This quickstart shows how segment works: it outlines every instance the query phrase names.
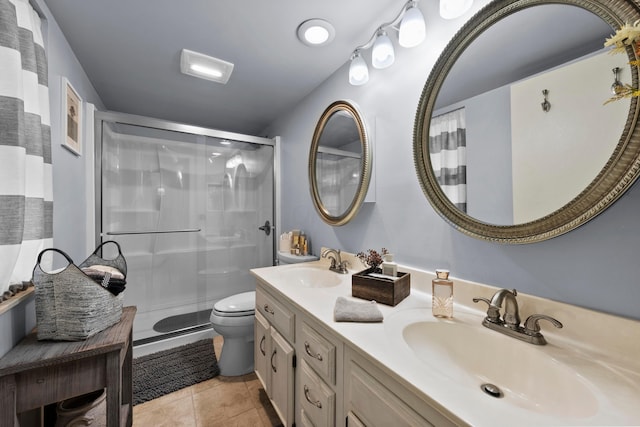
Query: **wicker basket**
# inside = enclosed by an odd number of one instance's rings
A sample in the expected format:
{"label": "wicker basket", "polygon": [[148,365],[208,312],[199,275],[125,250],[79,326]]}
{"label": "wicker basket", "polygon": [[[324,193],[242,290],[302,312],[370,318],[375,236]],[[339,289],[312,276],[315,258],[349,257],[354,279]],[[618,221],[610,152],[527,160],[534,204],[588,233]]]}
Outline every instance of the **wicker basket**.
{"label": "wicker basket", "polygon": [[[122,313],[122,294],[116,296],[89,277],[77,266],[67,254],[60,250],[53,248],[49,248],[42,251],[38,256],[32,279],[35,287],[35,296],[37,331],[38,340],[52,340],[71,341],[84,340],[109,327],[120,321]],[[42,256],[46,251],[54,251],[63,255],[68,260],[68,265],[60,271],[55,273],[48,273],[42,270],[40,264]]]}

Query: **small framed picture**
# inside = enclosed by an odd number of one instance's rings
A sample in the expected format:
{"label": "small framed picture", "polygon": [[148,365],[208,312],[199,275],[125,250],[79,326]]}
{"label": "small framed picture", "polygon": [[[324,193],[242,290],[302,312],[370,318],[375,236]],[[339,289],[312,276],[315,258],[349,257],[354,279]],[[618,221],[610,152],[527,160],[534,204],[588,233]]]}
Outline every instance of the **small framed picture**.
{"label": "small framed picture", "polygon": [[66,78],[62,76],[62,110],[63,114],[62,121],[63,134],[62,145],[76,155],[80,156],[82,152],[82,119],[83,110],[82,105],[83,101],[77,92]]}

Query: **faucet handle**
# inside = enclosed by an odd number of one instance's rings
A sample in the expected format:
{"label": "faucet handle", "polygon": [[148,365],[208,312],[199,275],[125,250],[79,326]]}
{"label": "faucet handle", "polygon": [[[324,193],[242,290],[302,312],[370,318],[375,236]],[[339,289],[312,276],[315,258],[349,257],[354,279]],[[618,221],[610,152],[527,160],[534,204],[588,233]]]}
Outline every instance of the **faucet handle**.
{"label": "faucet handle", "polygon": [[545,315],[541,314],[534,314],[529,316],[526,320],[524,324],[525,333],[529,335],[533,335],[540,334],[539,320],[546,320],[553,324],[557,328],[561,328],[564,326],[561,322],[550,316]]}
{"label": "faucet handle", "polygon": [[494,305],[490,299],[481,297],[473,298],[473,303],[484,302],[488,305],[487,316],[487,320],[493,323],[501,323],[500,318],[499,308]]}

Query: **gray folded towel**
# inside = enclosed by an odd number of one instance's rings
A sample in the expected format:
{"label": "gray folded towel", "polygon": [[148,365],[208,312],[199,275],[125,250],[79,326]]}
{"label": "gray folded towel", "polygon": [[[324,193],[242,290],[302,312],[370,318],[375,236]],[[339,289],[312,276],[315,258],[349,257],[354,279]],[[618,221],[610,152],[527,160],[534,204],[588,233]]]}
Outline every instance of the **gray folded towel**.
{"label": "gray folded towel", "polygon": [[334,309],[334,320],[337,322],[383,322],[383,316],[378,307],[376,301],[364,302],[356,302],[348,300],[343,297],[338,297]]}

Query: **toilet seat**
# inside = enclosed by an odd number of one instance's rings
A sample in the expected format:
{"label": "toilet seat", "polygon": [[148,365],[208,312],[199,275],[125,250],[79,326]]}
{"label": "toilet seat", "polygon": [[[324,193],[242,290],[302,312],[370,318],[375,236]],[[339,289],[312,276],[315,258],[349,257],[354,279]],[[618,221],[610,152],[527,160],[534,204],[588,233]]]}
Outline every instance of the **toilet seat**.
{"label": "toilet seat", "polygon": [[236,317],[253,316],[255,313],[255,291],[251,291],[230,296],[221,300],[214,304],[213,311],[217,317]]}

